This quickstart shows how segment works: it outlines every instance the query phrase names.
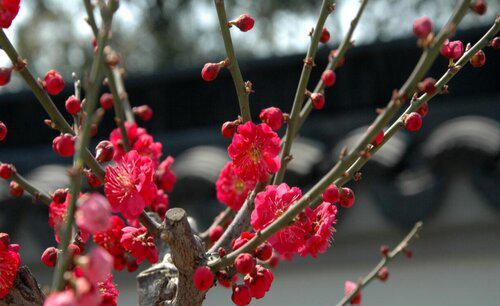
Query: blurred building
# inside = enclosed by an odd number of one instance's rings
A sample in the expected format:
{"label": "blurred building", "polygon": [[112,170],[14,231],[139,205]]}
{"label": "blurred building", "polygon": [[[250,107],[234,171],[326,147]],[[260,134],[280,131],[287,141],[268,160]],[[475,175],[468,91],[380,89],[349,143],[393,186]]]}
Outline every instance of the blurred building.
{"label": "blurred building", "polygon": [[[355,280],[377,262],[379,244],[395,244],[415,221],[424,220],[425,230],[414,248],[415,257],[411,260],[399,259],[391,268],[389,284],[371,286],[364,297],[367,305],[467,305],[500,299],[498,287],[500,264],[500,106],[499,53],[486,49],[487,65],[479,69],[468,66],[450,83],[449,93],[432,99],[422,130],[417,133],[398,133],[364,168],[361,182],[352,184],[357,200],[353,209],[341,212],[333,247],[317,260],[297,260],[292,263],[282,263],[277,271],[276,286],[265,299],[255,305],[275,305],[334,304],[341,297],[345,278]],[[203,230],[224,206],[215,202],[214,184],[220,170],[228,159],[226,151],[228,141],[219,135],[220,124],[235,119],[238,109],[234,88],[228,72],[223,72],[215,82],[204,83],[197,68],[144,75],[127,76],[126,86],[133,105],[149,104],[155,112],[153,120],[144,126],[164,145],[164,155],[174,155],[178,181],[170,197],[171,205],[185,207],[198,222],[199,229]],[[385,105],[394,89],[402,84],[411,71],[420,53],[413,38],[358,47],[348,51],[345,66],[337,69],[337,84],[328,92],[325,110],[312,112],[292,150],[295,159],[289,164],[286,182],[306,189],[320,178],[336,161],[341,148],[352,143],[375,117],[375,109]],[[44,112],[29,91],[0,96],[0,118],[9,128],[9,137],[1,144],[0,161],[15,163],[18,170],[43,189],[51,191],[67,183],[65,173],[69,160],[60,158],[53,153],[50,145],[55,133],[43,124]],[[261,109],[273,105],[289,112],[302,65],[302,55],[243,62],[241,66],[245,80],[252,80],[255,92],[251,97],[252,113],[255,121]],[[11,233],[13,241],[21,243],[24,263],[37,266],[40,253],[54,242],[47,223],[47,208],[26,198],[15,200],[8,195],[8,186],[0,182],[0,230]],[[133,276],[121,275],[117,280],[123,292],[123,305],[133,305]],[[218,289],[208,295],[208,305],[230,305],[230,293]],[[309,88],[313,87],[327,61],[328,49],[320,49]],[[459,33],[457,37],[465,42],[475,42],[485,31],[484,27]],[[95,140],[106,138],[113,127],[112,114],[107,114]],[[447,60],[439,58],[428,75],[437,79],[446,70]],[[69,85],[64,94],[55,98],[62,110],[65,97],[72,93]],[[44,279],[49,270],[41,267],[34,270]]]}

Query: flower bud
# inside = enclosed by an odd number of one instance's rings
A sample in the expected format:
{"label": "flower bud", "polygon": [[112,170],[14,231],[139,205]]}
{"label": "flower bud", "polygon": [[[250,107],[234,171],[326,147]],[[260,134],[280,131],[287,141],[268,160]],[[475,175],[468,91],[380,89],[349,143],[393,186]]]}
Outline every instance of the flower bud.
{"label": "flower bud", "polygon": [[24,189],[15,181],[11,181],[9,186],[10,188],[10,194],[15,197],[19,197],[23,195]]}
{"label": "flower bud", "polygon": [[235,123],[231,121],[227,121],[222,125],[221,132],[223,136],[224,137],[229,138],[233,136],[235,134],[236,130],[236,125]]}
{"label": "flower bud", "polygon": [[250,292],[249,288],[245,285],[238,285],[234,287],[233,286],[233,290],[232,294],[231,299],[233,303],[239,306],[243,306],[248,305],[251,301],[252,298]]}
{"label": "flower bud", "polygon": [[327,69],[329,70],[324,71],[321,77],[322,80],[326,87],[330,87],[333,86],[336,80],[336,75],[333,70]]}
{"label": "flower bud", "polygon": [[235,261],[235,267],[238,272],[245,275],[248,274],[254,270],[256,263],[255,259],[251,254],[245,253],[243,253],[238,255]]}
{"label": "flower bud", "polygon": [[64,88],[64,80],[60,74],[55,70],[52,70],[48,71],[44,79],[44,80],[43,84],[45,89],[48,93],[52,95],[56,95],[60,93]]}
{"label": "flower bud", "polygon": [[87,169],[83,171],[87,179],[88,185],[93,188],[97,188],[97,187],[101,186],[102,182],[101,181],[91,170]]}
{"label": "flower bud", "polygon": [[429,18],[424,16],[416,19],[413,24],[413,31],[415,35],[419,38],[424,39],[432,32],[432,28],[433,26],[432,22]]}
{"label": "flower bud", "polygon": [[339,190],[337,186],[333,184],[330,184],[325,190],[322,195],[323,201],[331,203],[335,203],[339,201],[340,197],[340,194]]}
{"label": "flower bud", "polygon": [[113,95],[110,93],[105,93],[103,94],[102,94],[99,100],[101,107],[106,110],[111,109],[113,106],[114,101],[113,100]]}
{"label": "flower bud", "polygon": [[239,28],[242,32],[246,32],[252,29],[254,25],[255,21],[254,20],[250,15],[246,14],[242,14],[236,19],[229,22],[230,25],[233,25]]}
{"label": "flower bud", "polygon": [[422,82],[418,83],[418,89],[421,91],[426,93],[430,95],[434,94],[436,90],[436,85],[435,87],[436,81],[434,78],[429,77],[425,79]]}
{"label": "flower bud", "polygon": [[63,157],[69,157],[73,155],[75,151],[74,143],[75,144],[74,136],[70,134],[66,133],[61,135],[54,138],[52,146],[54,151],[58,154]]}
{"label": "flower bud", "polygon": [[429,110],[429,107],[427,102],[425,102],[415,111],[418,113],[423,117],[425,117],[427,114]]}
{"label": "flower bud", "polygon": [[153,115],[153,110],[147,105],[140,105],[142,106],[134,107],[133,110],[134,114],[142,120],[145,121],[150,121]]}
{"label": "flower bud", "polygon": [[74,115],[75,115],[80,111],[81,107],[81,101],[73,95],[67,99],[65,103],[65,107],[68,113]]}
{"label": "flower bud", "polygon": [[[339,58],[335,66],[335,68],[338,68],[344,65],[345,61],[345,56],[343,56]],[[329,56],[331,58],[330,60],[337,57],[338,51],[338,49],[332,50]]]}
{"label": "flower bud", "polygon": [[486,58],[485,53],[481,50],[480,50],[477,52],[471,57],[470,62],[473,67],[477,68],[482,67],[485,63],[486,62]]}
{"label": "flower bud", "polygon": [[7,134],[7,127],[1,120],[0,122],[0,141],[4,140]]}
{"label": "flower bud", "polygon": [[8,68],[2,67],[0,69],[0,86],[2,86],[6,85],[10,82],[11,76],[12,68]]}
{"label": "flower bud", "polygon": [[68,194],[68,189],[66,188],[62,188],[55,190],[52,196],[52,201],[58,204],[61,204],[65,202]]}
{"label": "flower bud", "polygon": [[9,164],[2,163],[1,165],[0,163],[0,177],[4,179],[9,179],[13,173],[14,171],[13,165]]}
{"label": "flower bud", "polygon": [[475,3],[472,4],[472,10],[479,15],[484,15],[487,9],[487,5],[485,1],[483,0],[476,0]]}
{"label": "flower bud", "polygon": [[323,28],[319,41],[322,43],[327,43],[330,39],[330,34],[327,28]]}
{"label": "flower bud", "polygon": [[383,257],[387,257],[389,254],[390,250],[388,246],[386,245],[382,245],[380,248],[380,252]]}
{"label": "flower bud", "polygon": [[343,208],[348,208],[352,207],[355,201],[355,198],[354,193],[350,188],[344,187],[343,189],[342,187],[342,192],[340,193],[340,197],[339,202],[340,206],[345,207]]}
{"label": "flower bud", "polygon": [[209,236],[208,234],[211,243],[213,243],[217,241],[222,235],[224,231],[222,227],[219,225],[217,225],[209,231]]}
{"label": "flower bud", "polygon": [[498,50],[500,49],[500,37],[495,37],[491,42],[491,47],[492,45],[493,49]]}
{"label": "flower bud", "polygon": [[193,275],[193,281],[196,288],[200,291],[205,291],[211,288],[213,284],[214,280],[214,275],[209,267],[205,266],[201,266],[199,267],[198,267]]}
{"label": "flower bud", "polygon": [[413,112],[406,116],[404,122],[405,127],[408,131],[413,132],[417,131],[421,128],[422,124],[422,118],[420,114],[416,112]]}
{"label": "flower bud", "polygon": [[265,242],[262,244],[254,250],[254,253],[255,257],[262,261],[267,261],[272,257],[273,253],[273,249],[271,245],[267,242]]}
{"label": "flower bud", "polygon": [[113,157],[114,153],[114,149],[113,144],[109,141],[104,140],[104,141],[99,142],[99,143],[96,147],[96,160],[101,163],[104,163],[110,161]]}
{"label": "flower bud", "polygon": [[455,60],[459,59],[462,55],[464,51],[464,47],[463,43],[459,40],[453,41],[446,40],[443,45],[440,51],[441,55],[442,55],[450,59]]}
{"label": "flower bud", "polygon": [[208,82],[208,81],[212,81],[217,77],[219,72],[221,68],[221,65],[218,63],[206,63],[203,68],[201,72],[201,75],[203,79],[204,80]]}
{"label": "flower bud", "polygon": [[325,103],[325,99],[323,94],[321,93],[312,93],[311,96],[310,95],[312,105],[315,109],[320,110],[324,107]]}
{"label": "flower bud", "polygon": [[53,267],[56,265],[58,254],[58,249],[54,247],[48,247],[43,253],[41,257],[41,259],[42,263],[46,265],[48,267]]}
{"label": "flower bud", "polygon": [[283,114],[281,110],[279,108],[275,107],[268,107],[270,108],[263,109],[260,114],[259,116],[262,122],[267,124],[268,125],[274,130],[278,130],[282,127],[283,123]]}
{"label": "flower bud", "polygon": [[378,271],[377,276],[377,277],[380,281],[384,282],[388,279],[389,275],[389,272],[387,267],[383,267]]}

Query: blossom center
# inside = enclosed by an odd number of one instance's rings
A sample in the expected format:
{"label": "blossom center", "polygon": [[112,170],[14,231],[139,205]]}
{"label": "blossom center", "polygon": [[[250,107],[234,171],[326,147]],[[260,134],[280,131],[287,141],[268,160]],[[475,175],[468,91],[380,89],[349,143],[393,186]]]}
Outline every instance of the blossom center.
{"label": "blossom center", "polygon": [[256,145],[252,145],[252,148],[250,150],[250,157],[252,161],[256,164],[260,162],[261,158],[261,153],[259,149]]}

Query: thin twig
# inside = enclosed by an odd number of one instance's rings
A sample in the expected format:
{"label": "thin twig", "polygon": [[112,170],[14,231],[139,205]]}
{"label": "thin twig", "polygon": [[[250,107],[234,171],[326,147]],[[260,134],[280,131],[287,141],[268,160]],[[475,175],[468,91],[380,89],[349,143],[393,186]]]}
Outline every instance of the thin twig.
{"label": "thin twig", "polygon": [[[104,68],[108,81],[108,85],[113,96],[114,102],[113,104],[116,116],[115,121],[121,132],[122,138],[124,145],[124,149],[126,152],[130,150],[130,145],[124,124],[126,121],[134,123],[135,121],[127,96],[123,83],[122,77],[118,67],[110,67],[106,64]],[[160,225],[148,215],[146,211],[143,211],[139,217],[139,222],[146,227],[149,233],[154,236],[158,236],[160,231]],[[98,36],[98,29],[96,24],[92,5],[90,0],[84,0],[85,5],[88,17],[87,21],[91,27],[93,32],[96,37]],[[110,52],[114,52],[110,48]]]}
{"label": "thin twig", "polygon": [[[47,93],[36,80],[28,68],[26,63],[20,56],[2,29],[0,29],[0,45],[8,56],[19,73],[50,117],[52,121],[60,132],[75,135],[75,132],[59,111],[50,97]],[[85,150],[83,154],[84,161],[87,165],[96,175],[101,181],[104,177],[104,170],[88,150]]]}
{"label": "thin twig", "polygon": [[254,206],[254,201],[255,197],[264,187],[264,183],[258,183],[254,189],[254,190],[249,193],[245,201],[233,220],[221,237],[215,242],[208,252],[209,254],[216,252],[221,247],[227,250],[230,247],[232,240],[237,238],[250,224],[250,215],[253,210]]}
{"label": "thin twig", "polygon": [[[487,46],[490,41],[500,30],[500,17],[497,17],[492,27],[487,32],[475,45],[462,55],[462,57],[455,63],[454,67],[449,68],[446,72],[435,84],[436,88],[435,92],[432,94],[424,94],[410,104],[403,114],[395,121],[385,133],[383,141],[379,146],[375,146],[368,150],[368,156],[373,156],[379,149],[385,143],[398,131],[402,129],[403,125],[402,123],[405,116],[415,111],[425,103],[440,93],[445,85],[466,65],[467,65],[471,57],[481,49]],[[359,157],[356,162],[346,171],[347,175],[338,179],[335,183],[339,186],[345,184],[370,158],[360,158]]]}
{"label": "thin twig", "polygon": [[228,207],[219,215],[215,218],[213,222],[205,231],[200,233],[199,236],[204,242],[208,244],[209,240],[209,234],[212,230],[218,226],[222,226],[232,219],[235,215],[235,211],[232,209]]}
{"label": "thin twig", "polygon": [[412,229],[406,236],[396,247],[380,260],[380,262],[365,276],[359,281],[356,288],[347,295],[346,295],[338,302],[336,306],[341,306],[345,305],[351,301],[355,297],[358,292],[369,284],[372,280],[376,278],[379,272],[382,268],[387,266],[389,262],[390,262],[407,247],[408,247],[412,240],[419,237],[419,233],[422,229],[423,223],[419,220]]}
{"label": "thin twig", "polygon": [[222,36],[224,43],[225,49],[229,60],[229,64],[228,68],[232,76],[235,87],[237,94],[241,115],[244,122],[252,120],[250,111],[249,102],[249,93],[247,93],[245,89],[245,85],[243,79],[235,53],[232,41],[227,19],[224,1],[222,0],[214,0],[215,5],[217,13]]}
{"label": "thin twig", "polygon": [[76,205],[81,189],[81,176],[83,168],[83,155],[90,139],[90,133],[93,115],[97,102],[98,92],[101,84],[103,67],[105,64],[105,55],[104,50],[110,33],[112,20],[113,15],[117,8],[118,4],[115,0],[108,1],[108,6],[101,7],[101,14],[103,19],[103,23],[98,35],[97,46],[97,52],[94,56],[89,78],[87,84],[85,111],[88,117],[84,120],[82,130],[77,136],[76,146],[74,157],[73,167],[70,171],[69,175],[71,180],[70,189],[70,202],[67,208],[66,219],[61,235],[61,241],[58,248],[63,252],[58,259],[56,268],[54,272],[52,286],[52,291],[61,291],[64,287],[64,274],[66,271],[69,263],[70,255],[68,248],[72,236],[74,221],[74,213],[76,209]]}
{"label": "thin twig", "polygon": [[[43,203],[47,205],[49,205],[52,200],[50,196],[46,193],[35,186],[28,181],[28,180],[18,173],[14,166],[12,166],[13,170],[11,175],[9,179],[10,179],[16,182],[27,192],[31,195],[32,195],[35,200],[39,200]],[[3,163],[1,162],[0,162],[1,165]]]}
{"label": "thin twig", "polygon": [[[105,71],[108,82],[108,86],[112,94],[114,103],[113,104],[116,116],[115,121],[120,131],[122,136],[123,146],[126,152],[130,150],[130,144],[127,135],[126,129],[124,123],[126,121],[124,108],[120,94],[118,90],[117,83],[115,76],[111,68],[106,64]],[[93,31],[94,37],[98,37],[98,28],[95,20],[94,13],[94,7],[90,0],[84,0],[84,4],[86,9],[87,15],[87,21]]]}
{"label": "thin twig", "polygon": [[331,13],[333,5],[333,1],[329,0],[323,0],[319,16],[311,38],[311,42],[308,49],[297,88],[285,136],[282,145],[282,149],[280,153],[281,166],[274,178],[274,185],[280,184],[283,180],[287,165],[286,161],[289,156],[292,145],[297,129],[298,120],[300,119],[300,112],[306,93],[307,85],[309,81],[310,74],[314,65],[314,60],[323,28],[329,14]]}
{"label": "thin twig", "polygon": [[[367,4],[369,0],[363,0],[361,3],[355,16],[351,22],[348,30],[345,36],[338,49],[337,48],[337,53],[327,65],[324,71],[330,70],[335,71],[337,64],[341,58],[343,58],[348,49],[352,46],[352,36],[354,31],[357,26]],[[300,113],[300,117],[298,120],[296,131],[300,129],[313,108],[312,104],[312,100],[309,98],[302,109]],[[317,84],[313,92],[314,93],[319,93],[324,91],[325,87],[324,83],[321,78]]]}
{"label": "thin twig", "polygon": [[[361,152],[371,141],[393,115],[400,106],[400,99],[396,98],[391,100],[385,112],[378,117],[373,124],[373,128],[367,131],[356,147],[346,158],[341,160],[300,199],[289,207],[282,215],[245,244],[240,248],[221,258],[216,259],[209,263],[213,270],[218,270],[232,264],[238,255],[253,250],[279,230],[289,225],[294,218],[307,207],[312,204],[331,183],[340,178],[343,174],[357,159]],[[418,76],[425,75],[428,69],[437,56],[444,40],[450,35],[452,31],[468,10],[470,1],[468,0],[460,3],[452,15],[449,22],[442,30],[436,39],[437,40],[431,48],[425,51],[409,79],[405,84],[412,84],[417,82],[410,80]],[[409,88],[402,88],[403,92],[410,92]],[[390,114],[389,117],[386,113]],[[390,113],[388,109],[391,109]]]}

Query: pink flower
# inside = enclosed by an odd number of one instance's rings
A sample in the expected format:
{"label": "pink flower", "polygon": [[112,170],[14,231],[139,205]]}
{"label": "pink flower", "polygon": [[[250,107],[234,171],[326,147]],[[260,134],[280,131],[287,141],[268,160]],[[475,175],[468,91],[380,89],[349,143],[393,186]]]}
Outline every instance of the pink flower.
{"label": "pink flower", "polygon": [[93,238],[94,242],[108,251],[111,255],[115,256],[119,256],[123,254],[124,250],[121,245],[120,241],[122,234],[122,230],[125,226],[124,221],[120,217],[116,216],[111,216],[109,219],[110,226],[107,230],[100,232],[94,233]]}
{"label": "pink flower", "polygon": [[239,248],[245,244],[255,236],[255,234],[253,233],[246,232],[242,232],[240,236],[234,240],[232,242],[232,249],[235,250],[239,249]]}
{"label": "pink flower", "polygon": [[135,219],[141,214],[142,210],[152,202],[156,196],[157,188],[153,180],[154,170],[151,158],[140,156],[137,151],[133,150],[123,156],[122,160],[118,162],[116,166],[107,166],[106,171],[104,189],[111,206],[113,212],[118,212],[122,213],[124,217],[131,219]]}
{"label": "pink flower", "polygon": [[138,264],[139,264],[146,259],[151,263],[156,263],[158,260],[158,253],[152,236],[149,236],[145,227],[136,228],[132,227],[126,227],[121,230],[123,234],[120,242],[126,251],[127,250],[132,256],[136,259]]}
{"label": "pink flower", "polygon": [[19,11],[20,7],[20,0],[2,0],[0,3],[0,27],[5,28],[9,28],[12,22],[17,15]]}
{"label": "pink flower", "polygon": [[[113,156],[114,161],[119,161],[125,153],[123,145],[122,135],[120,129],[116,127],[111,133],[109,139],[112,144],[113,144],[114,148],[114,158]],[[139,136],[147,133],[145,129],[138,127],[136,123],[125,122],[125,127],[128,140],[131,147],[135,143]]]}
{"label": "pink flower", "polygon": [[110,225],[109,218],[111,214],[111,208],[108,201],[105,197],[98,193],[93,193],[89,194],[86,194],[79,199],[78,208],[75,214],[75,221],[79,228],[83,229],[92,233],[104,231],[108,229]]}
{"label": "pink flower", "polygon": [[64,291],[51,293],[46,299],[43,305],[46,306],[78,306],[75,296],[72,290],[66,290]]}
{"label": "pink flower", "polygon": [[463,43],[459,40],[453,41],[446,40],[443,45],[440,51],[441,55],[442,55],[450,59],[456,60],[460,58],[464,52],[464,47]]}
{"label": "pink flower", "polygon": [[162,189],[166,192],[171,192],[176,181],[175,173],[171,170],[171,166],[172,166],[174,162],[174,158],[171,156],[169,156],[163,160],[158,167],[155,176],[155,180],[158,187]]}
{"label": "pink flower", "polygon": [[[255,199],[255,208],[251,215],[251,224],[256,231],[262,230],[283,214],[293,203],[301,198],[302,194],[300,189],[296,187],[290,188],[285,182],[278,186],[274,185],[265,187],[267,188],[258,194]],[[296,253],[304,243],[306,232],[304,222],[307,222],[307,218],[299,218],[295,223],[282,229],[273,235],[268,241],[279,253]]]}
{"label": "pink flower", "polygon": [[19,254],[19,245],[15,244],[10,244],[10,239],[8,234],[4,233],[0,233],[0,299],[4,298],[10,291],[14,284],[14,282],[17,272],[17,270],[21,262]]}
{"label": "pink flower", "polygon": [[251,180],[245,181],[239,178],[235,173],[234,169],[233,162],[228,162],[222,170],[216,183],[217,199],[221,202],[225,204],[229,207],[236,211],[238,211],[241,207],[247,197],[248,193],[256,186],[256,182]]}
{"label": "pink flower", "polygon": [[[53,200],[49,205],[49,218],[48,222],[50,227],[54,229],[54,234],[56,242],[60,242],[59,237],[59,231],[64,223],[66,216],[68,206],[70,201],[70,194],[66,192],[66,197],[64,202],[57,202]],[[80,229],[80,234],[83,240],[88,240],[89,234],[85,229]],[[56,199],[59,200],[61,199]]]}
{"label": "pink flower", "polygon": [[229,157],[233,160],[234,170],[237,176],[244,180],[257,180],[261,182],[265,182],[268,174],[277,172],[280,167],[280,161],[279,157],[280,147],[280,139],[276,133],[265,123],[257,125],[250,121],[238,126],[238,133],[234,135],[232,142],[228,148]]}
{"label": "pink flower", "polygon": [[98,284],[99,293],[101,297],[101,301],[99,305],[100,306],[117,306],[117,298],[119,294],[119,292],[116,288],[116,286],[113,282],[113,276],[114,275],[110,274],[106,281]]}
{"label": "pink flower", "polygon": [[100,282],[104,282],[110,276],[113,263],[113,257],[106,250],[101,247],[96,247],[89,253],[85,256],[79,257],[79,263],[81,263],[81,268],[84,275],[92,284],[96,284]]}
{"label": "pink flower", "polygon": [[337,208],[332,203],[324,202],[314,210],[307,208],[305,212],[310,221],[310,227],[306,236],[306,240],[303,246],[300,247],[299,251],[300,255],[304,257],[309,254],[316,259],[317,253],[324,253],[330,245],[330,239],[334,230],[332,226],[336,220]]}
{"label": "pink flower", "polygon": [[156,197],[151,204],[151,210],[157,213],[163,221],[166,211],[168,210],[169,204],[169,199],[168,195],[162,190],[160,188],[157,192],[157,196]]}
{"label": "pink flower", "polygon": [[[345,296],[347,296],[351,294],[357,288],[357,284],[351,281],[346,281],[344,286],[345,288]],[[350,301],[350,304],[357,305],[361,304],[361,300],[362,294],[361,290],[357,292]]]}
{"label": "pink flower", "polygon": [[162,144],[159,142],[154,142],[153,137],[148,134],[144,134],[139,136],[132,146],[132,150],[136,150],[141,156],[145,156],[150,157],[153,162],[155,169],[158,164],[160,156],[162,155]]}
{"label": "pink flower", "polygon": [[259,299],[265,296],[266,292],[268,292],[274,279],[274,276],[271,270],[267,269],[260,265],[257,265],[255,269],[252,273],[246,275],[244,279],[244,284],[250,289],[250,293],[253,298]]}

